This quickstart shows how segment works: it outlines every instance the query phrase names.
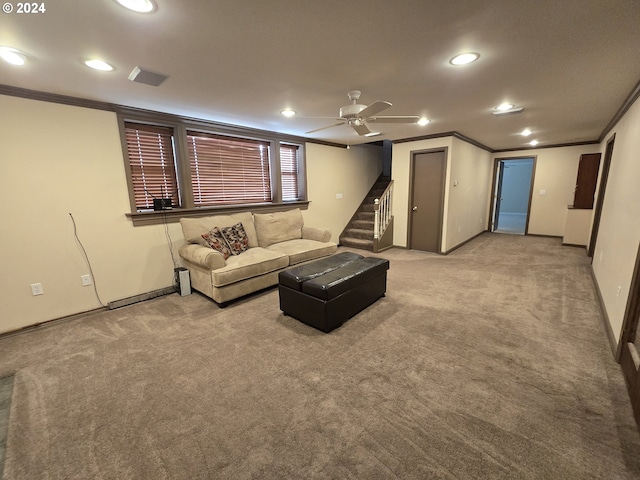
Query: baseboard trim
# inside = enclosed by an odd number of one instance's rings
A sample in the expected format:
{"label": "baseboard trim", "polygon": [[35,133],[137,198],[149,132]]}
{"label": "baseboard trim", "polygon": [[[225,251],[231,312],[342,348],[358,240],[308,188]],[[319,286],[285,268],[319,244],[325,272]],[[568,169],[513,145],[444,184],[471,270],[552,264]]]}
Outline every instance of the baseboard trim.
{"label": "baseboard trim", "polygon": [[615,337],[613,330],[612,332],[611,324],[605,306],[602,294],[599,287],[593,268],[591,265],[590,271],[593,282],[596,292],[600,309],[602,316],[606,333],[611,347],[614,360],[618,361],[617,359],[618,341]]}
{"label": "baseboard trim", "polygon": [[454,251],[460,248],[466,244],[470,242],[481,235],[488,232],[488,230],[484,230],[473,236],[459,244],[444,252],[442,252],[442,255],[448,255]]}
{"label": "baseboard trim", "polygon": [[529,236],[538,237],[549,238],[553,238],[562,239],[563,237],[564,236],[552,235],[542,234],[526,233],[525,235]]}
{"label": "baseboard trim", "polygon": [[60,323],[80,318],[107,310],[106,306],[94,309],[48,320],[5,332],[0,333],[0,338],[19,334],[33,330],[48,327]]}
{"label": "baseboard trim", "polygon": [[169,294],[176,292],[176,288],[173,286],[134,296],[108,303],[107,307],[101,307],[53,319],[0,333],[0,338],[18,334],[36,329],[39,329],[72,320],[84,317],[97,313],[129,305]]}
{"label": "baseboard trim", "polygon": [[581,248],[582,248],[586,250],[586,245],[575,244],[569,243],[564,243],[563,241],[562,246],[574,247]]}
{"label": "baseboard trim", "polygon": [[137,295],[114,301],[108,303],[108,309],[110,310],[123,307],[155,298],[177,292],[175,286],[171,286],[160,289],[146,293]]}

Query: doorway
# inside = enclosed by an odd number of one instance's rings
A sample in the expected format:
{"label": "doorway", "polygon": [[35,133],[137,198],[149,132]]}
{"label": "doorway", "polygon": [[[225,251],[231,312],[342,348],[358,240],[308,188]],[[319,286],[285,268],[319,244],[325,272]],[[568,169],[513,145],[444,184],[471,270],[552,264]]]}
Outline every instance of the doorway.
{"label": "doorway", "polygon": [[640,337],[638,334],[638,325],[640,321],[640,246],[639,246],[627,304],[623,321],[622,333],[616,354],[616,358],[620,363],[624,376],[630,398],[635,419],[638,426],[640,428]]}
{"label": "doorway", "polygon": [[607,181],[608,179],[615,139],[615,133],[607,143],[606,148],[600,181],[597,200],[595,209],[593,222],[587,255],[593,257],[595,250],[598,234],[600,221],[605,197]]}
{"label": "doorway", "polygon": [[412,153],[411,165],[410,206],[408,228],[408,248],[437,253],[441,253],[445,185],[447,150],[416,152]]}
{"label": "doorway", "polygon": [[515,158],[499,158],[495,160],[493,198],[490,231],[500,233],[523,235],[527,234],[535,161],[535,157],[517,157]]}

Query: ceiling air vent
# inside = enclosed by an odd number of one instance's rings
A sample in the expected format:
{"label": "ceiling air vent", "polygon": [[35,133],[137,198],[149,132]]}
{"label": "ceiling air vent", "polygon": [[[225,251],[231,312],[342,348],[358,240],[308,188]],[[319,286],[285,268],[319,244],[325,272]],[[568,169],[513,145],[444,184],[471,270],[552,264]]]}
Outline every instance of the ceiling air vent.
{"label": "ceiling air vent", "polygon": [[128,78],[132,81],[149,85],[154,86],[158,86],[166,80],[168,76],[146,70],[141,69],[140,67],[136,66],[130,74]]}

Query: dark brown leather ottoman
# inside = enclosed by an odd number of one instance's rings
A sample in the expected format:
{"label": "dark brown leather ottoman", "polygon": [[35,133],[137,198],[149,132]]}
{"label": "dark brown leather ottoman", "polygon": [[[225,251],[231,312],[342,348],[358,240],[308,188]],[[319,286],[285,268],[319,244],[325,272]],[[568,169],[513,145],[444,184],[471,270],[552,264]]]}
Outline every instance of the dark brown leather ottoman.
{"label": "dark brown leather ottoman", "polygon": [[388,260],[372,257],[367,257],[349,252],[345,252],[294,268],[279,273],[279,287],[280,308],[284,313],[326,333],[338,327],[350,318],[385,295],[387,270],[390,268]]}

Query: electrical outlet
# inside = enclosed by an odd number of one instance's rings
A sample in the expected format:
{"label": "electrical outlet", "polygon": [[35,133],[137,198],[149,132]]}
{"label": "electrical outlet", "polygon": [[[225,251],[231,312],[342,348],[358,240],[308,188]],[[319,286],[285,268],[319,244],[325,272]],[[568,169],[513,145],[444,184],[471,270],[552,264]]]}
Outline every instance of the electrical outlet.
{"label": "electrical outlet", "polygon": [[92,284],[91,278],[92,277],[88,274],[81,276],[82,285],[84,286],[88,286]]}
{"label": "electrical outlet", "polygon": [[43,288],[41,283],[33,283],[35,284],[31,284],[32,294],[33,296],[42,295],[44,294]]}
{"label": "electrical outlet", "polygon": [[618,285],[617,290],[616,296],[619,297],[621,292],[621,288],[623,287],[619,286]]}

